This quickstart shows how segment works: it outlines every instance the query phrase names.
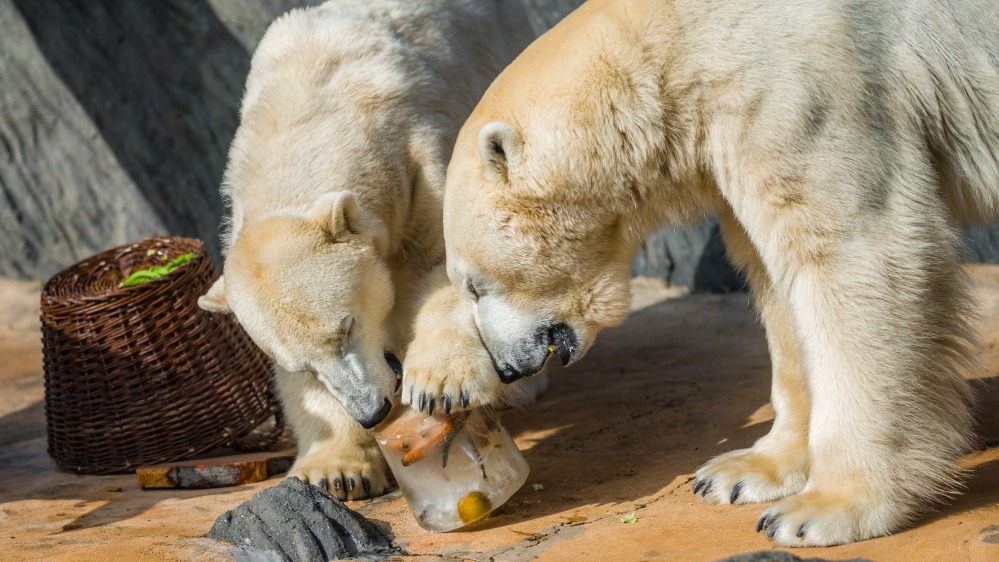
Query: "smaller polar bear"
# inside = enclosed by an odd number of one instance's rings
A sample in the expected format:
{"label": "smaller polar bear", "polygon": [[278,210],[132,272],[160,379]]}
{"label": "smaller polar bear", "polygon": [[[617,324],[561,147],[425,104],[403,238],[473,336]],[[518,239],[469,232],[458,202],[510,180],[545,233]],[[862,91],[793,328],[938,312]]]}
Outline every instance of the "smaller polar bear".
{"label": "smaller polar bear", "polygon": [[[448,325],[423,323],[429,340],[457,342],[455,347],[428,346],[411,365],[415,377],[441,368],[492,371],[488,356],[479,346],[470,310],[450,287],[443,269],[442,200],[446,166],[457,130],[491,80],[534,38],[519,0],[371,0],[356,3],[344,0],[292,11],[271,24],[254,55],[221,191],[232,208],[224,238],[224,275],[198,302],[206,310],[233,313],[250,336],[274,361],[279,397],[298,442],[299,455],[289,474],[326,486],[342,500],[381,494],[388,484],[387,468],[368,430],[387,415],[398,384],[389,353],[404,358],[423,302],[436,309],[431,317],[448,316]],[[454,403],[416,400],[420,409],[454,409],[489,400],[516,403],[527,401],[544,385],[544,381],[507,392],[467,385]]]}
{"label": "smaller polar bear", "polygon": [[622,322],[628,310],[629,263],[642,240],[666,221],[682,221],[717,212],[730,256],[746,274],[767,335],[773,369],[774,427],[752,447],[718,456],[697,471],[694,491],[717,503],[770,502],[756,526],[782,546],[834,545],[892,533],[914,520],[922,508],[958,490],[960,471],[954,460],[973,443],[971,393],[963,375],[976,373],[970,296],[958,259],[957,223],[999,216],[999,13],[992,2],[965,0],[846,2],[591,0],[531,45],[491,86],[459,134],[448,170],[444,211],[447,266],[451,280],[473,302],[480,335],[504,381],[536,372],[553,353],[568,361],[580,359],[601,329]]}

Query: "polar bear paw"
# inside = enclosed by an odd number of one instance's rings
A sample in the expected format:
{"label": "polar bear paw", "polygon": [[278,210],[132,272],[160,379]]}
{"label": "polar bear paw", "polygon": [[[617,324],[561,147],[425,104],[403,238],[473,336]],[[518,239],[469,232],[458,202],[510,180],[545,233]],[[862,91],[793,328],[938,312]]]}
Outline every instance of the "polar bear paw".
{"label": "polar bear paw", "polygon": [[296,476],[306,482],[324,489],[341,500],[355,500],[374,497],[384,494],[389,486],[389,472],[386,463],[372,438],[368,444],[344,443],[340,440],[320,442],[312,445],[306,453],[297,457],[287,476]]}
{"label": "polar bear paw", "polygon": [[532,404],[548,387],[548,374],[545,370],[534,376],[523,378],[511,384],[503,384],[496,373],[487,354],[478,342],[468,342],[453,353],[444,352],[442,347],[428,353],[409,353],[403,369],[401,402],[429,415],[439,412],[447,414],[457,411],[488,405],[498,408],[523,408]]}
{"label": "polar bear paw", "polygon": [[441,270],[438,281],[439,287],[431,293],[417,315],[414,328],[414,335],[404,357],[401,402],[430,414],[438,411],[446,413],[496,402],[503,386],[494,368],[489,354],[483,346],[476,327],[470,302],[459,294]]}
{"label": "polar bear paw", "polygon": [[866,494],[831,493],[821,490],[811,490],[785,499],[766,509],[757,523],[757,532],[763,532],[781,547],[817,547],[838,545],[886,535],[900,523],[899,513],[881,512],[873,507]]}
{"label": "polar bear paw", "polygon": [[798,493],[804,488],[807,478],[807,448],[797,447],[772,448],[756,447],[728,452],[714,458],[697,470],[692,491],[715,503],[743,504],[770,501],[787,497]]}
{"label": "polar bear paw", "polygon": [[496,403],[502,384],[492,367],[487,354],[478,341],[470,342],[455,342],[452,347],[446,343],[434,350],[421,350],[411,348],[404,363],[401,402],[431,415],[436,411],[446,413]]}

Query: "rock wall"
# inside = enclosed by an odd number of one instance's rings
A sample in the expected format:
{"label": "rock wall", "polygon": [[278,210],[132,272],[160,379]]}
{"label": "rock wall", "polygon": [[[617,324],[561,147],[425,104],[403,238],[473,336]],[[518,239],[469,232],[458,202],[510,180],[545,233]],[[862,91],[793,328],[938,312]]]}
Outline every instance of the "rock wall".
{"label": "rock wall", "polygon": [[12,1],[0,0],[0,196],[0,274],[20,278],[43,277],[114,242],[122,242],[165,231],[165,225],[157,211],[140,192],[87,110],[50,64],[33,36],[33,32]]}
{"label": "rock wall", "polygon": [[[322,3],[318,0],[158,0],[154,2],[115,0],[0,0],[0,265],[0,276],[43,279],[64,267],[108,247],[152,235],[171,234],[201,238],[218,259],[218,227],[222,206],[218,191],[228,145],[237,124],[238,105],[251,53],[271,20],[294,6]],[[668,228],[648,239],[635,259],[633,271],[697,289],[715,291],[739,290],[743,281],[728,268],[714,222],[708,221],[688,229]],[[535,32],[543,32],[579,4],[581,0],[526,0]],[[999,230],[983,228],[970,231],[968,259],[999,262]]]}
{"label": "rock wall", "polygon": [[48,0],[1,0],[0,77],[4,99],[0,136],[13,157],[0,164],[0,187],[9,204],[0,213],[5,251],[0,261],[0,274],[42,278],[75,261],[109,246],[145,236],[164,233],[201,237],[216,256],[218,220],[221,204],[218,188],[227,146],[236,125],[238,102],[249,61],[247,51],[225,27],[209,4],[200,0],[162,0],[155,2]]}

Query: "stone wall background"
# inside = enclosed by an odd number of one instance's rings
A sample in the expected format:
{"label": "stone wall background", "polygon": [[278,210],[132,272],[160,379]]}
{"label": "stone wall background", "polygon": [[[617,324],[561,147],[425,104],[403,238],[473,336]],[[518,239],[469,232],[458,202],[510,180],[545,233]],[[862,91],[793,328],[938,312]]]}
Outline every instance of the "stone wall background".
{"label": "stone wall background", "polygon": [[[152,2],[128,0],[0,0],[0,276],[40,280],[75,262],[108,247],[144,237],[165,234],[200,237],[218,260],[218,225],[222,206],[218,191],[228,145],[237,124],[238,105],[251,54],[270,21],[292,7],[322,3],[318,0],[159,0]],[[743,283],[728,267],[714,221],[685,228],[667,228],[648,239],[633,263],[634,272],[705,291],[739,290]],[[535,30],[542,33],[579,4],[581,0],[526,0]],[[969,260],[999,263],[999,227],[971,229],[967,254]]]}

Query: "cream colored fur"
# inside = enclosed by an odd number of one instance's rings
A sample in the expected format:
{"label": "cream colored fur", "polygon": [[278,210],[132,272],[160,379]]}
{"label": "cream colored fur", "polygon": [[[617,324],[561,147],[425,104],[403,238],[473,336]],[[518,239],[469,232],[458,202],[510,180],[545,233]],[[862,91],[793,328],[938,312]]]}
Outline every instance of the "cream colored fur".
{"label": "cream colored fur", "polygon": [[[273,22],[254,54],[222,189],[232,209],[224,239],[226,254],[224,275],[199,302],[204,309],[233,313],[255,342],[275,360],[277,386],[285,412],[298,441],[299,455],[289,474],[326,485],[341,498],[353,499],[382,493],[389,481],[385,463],[367,429],[385,416],[398,382],[384,355],[386,351],[405,357],[417,311],[430,296],[453,292],[443,273],[442,198],[446,166],[456,131],[492,78],[533,38],[520,0],[448,0],[412,1],[368,0],[364,2],[333,1],[316,8],[295,10]],[[435,327],[444,337],[452,328],[458,341],[474,328],[470,316],[461,324]],[[460,349],[440,348],[423,354],[432,363],[435,353],[461,357]],[[459,366],[491,374],[491,364],[466,361]],[[499,402],[532,393],[512,391],[486,397]],[[444,299],[444,307],[460,301]]]}
{"label": "cream colored fur", "polygon": [[580,358],[600,330],[624,319],[629,264],[641,240],[665,221],[684,221],[717,212],[732,260],[746,272],[768,339],[773,366],[774,428],[751,448],[722,455],[697,470],[695,490],[716,503],[778,501],[764,510],[759,526],[781,546],[833,545],[884,535],[911,523],[925,507],[960,490],[960,472],[953,461],[973,443],[971,393],[963,375],[976,372],[968,290],[958,262],[956,226],[960,221],[986,219],[999,213],[999,15],[993,3],[976,1],[782,2],[592,0],[534,43],[494,82],[460,132],[448,171],[444,214],[449,276],[477,305],[476,319],[482,339],[498,366],[541,364],[546,328],[561,322],[570,328],[571,360]]}

